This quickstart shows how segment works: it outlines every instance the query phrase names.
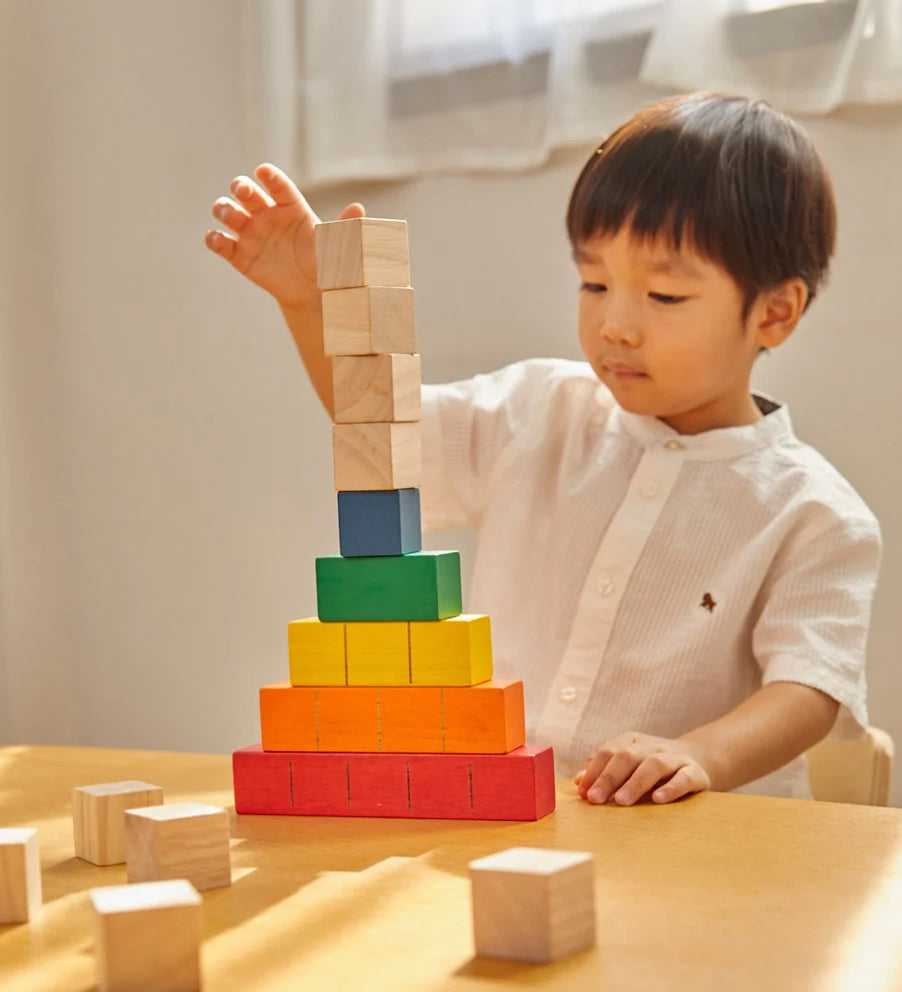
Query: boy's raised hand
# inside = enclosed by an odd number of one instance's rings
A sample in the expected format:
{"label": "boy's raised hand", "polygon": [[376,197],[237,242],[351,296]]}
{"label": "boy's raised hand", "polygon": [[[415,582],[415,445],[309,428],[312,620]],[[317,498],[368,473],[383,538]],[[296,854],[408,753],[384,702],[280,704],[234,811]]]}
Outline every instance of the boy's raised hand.
{"label": "boy's raised hand", "polygon": [[586,766],[574,779],[580,795],[593,803],[606,803],[611,797],[619,805],[631,805],[650,792],[654,803],[668,803],[691,793],[707,790],[711,787],[710,775],[692,753],[692,746],[683,740],[662,738],[639,733],[621,735],[605,742],[600,749],[586,760]]}
{"label": "boy's raised hand", "polygon": [[[213,204],[213,214],[231,233],[215,230],[208,231],[205,240],[207,246],[253,282],[272,294],[282,306],[291,307],[312,303],[318,298],[316,267],[314,226],[319,220],[297,187],[285,173],[274,165],[267,163],[257,167],[254,180],[246,176],[237,176],[230,184],[231,197],[222,196]],[[343,210],[338,219],[365,216],[362,204],[352,203]]]}

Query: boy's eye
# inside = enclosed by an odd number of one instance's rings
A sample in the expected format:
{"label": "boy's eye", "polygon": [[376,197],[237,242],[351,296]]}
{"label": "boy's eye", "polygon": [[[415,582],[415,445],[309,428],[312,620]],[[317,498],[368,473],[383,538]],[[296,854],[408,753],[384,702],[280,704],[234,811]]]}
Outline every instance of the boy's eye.
{"label": "boy's eye", "polygon": [[586,282],[585,281],[581,283],[581,290],[590,293],[602,293],[606,291],[606,286],[600,283]]}
{"label": "boy's eye", "polygon": [[648,295],[654,300],[665,305],[674,305],[685,301],[688,297],[656,293],[653,292]]}

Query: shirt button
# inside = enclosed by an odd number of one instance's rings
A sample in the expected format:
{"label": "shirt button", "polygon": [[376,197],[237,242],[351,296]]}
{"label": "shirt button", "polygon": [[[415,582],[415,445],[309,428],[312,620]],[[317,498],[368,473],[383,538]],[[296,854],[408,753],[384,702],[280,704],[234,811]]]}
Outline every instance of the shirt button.
{"label": "shirt button", "polygon": [[640,484],[639,491],[642,496],[647,499],[652,499],[659,493],[659,486],[657,482],[653,481],[648,481]]}
{"label": "shirt button", "polygon": [[575,701],[577,694],[577,690],[571,686],[567,686],[562,689],[560,693],[560,697],[563,702],[569,703]]}
{"label": "shirt button", "polygon": [[682,442],[673,439],[666,442],[665,447],[667,450],[674,451],[683,450],[685,446]]}
{"label": "shirt button", "polygon": [[615,586],[613,580],[608,576],[604,576],[597,581],[596,586],[597,592],[603,596],[609,596],[614,590]]}

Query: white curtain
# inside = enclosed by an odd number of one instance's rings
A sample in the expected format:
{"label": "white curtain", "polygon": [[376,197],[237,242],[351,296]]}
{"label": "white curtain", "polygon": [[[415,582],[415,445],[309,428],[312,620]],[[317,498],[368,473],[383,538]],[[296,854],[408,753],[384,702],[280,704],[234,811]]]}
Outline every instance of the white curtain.
{"label": "white curtain", "polygon": [[442,170],[527,168],[542,163],[554,147],[589,143],[599,138],[599,109],[611,87],[628,80],[648,84],[649,94],[715,88],[764,98],[791,114],[824,114],[845,103],[897,101],[902,97],[902,0],[456,0],[448,4],[423,0],[266,0],[253,3],[261,82],[255,89],[280,97],[250,108],[261,148],[273,151],[308,186],[351,179],[400,177]]}

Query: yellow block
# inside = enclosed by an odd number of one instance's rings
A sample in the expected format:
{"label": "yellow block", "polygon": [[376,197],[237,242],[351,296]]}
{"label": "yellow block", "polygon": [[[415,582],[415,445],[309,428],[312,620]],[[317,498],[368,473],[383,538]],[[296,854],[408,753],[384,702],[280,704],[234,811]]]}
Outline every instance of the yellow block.
{"label": "yellow block", "polygon": [[472,686],[492,678],[492,654],[489,616],[463,614],[452,618],[436,621],[410,621],[410,647],[411,685]]}
{"label": "yellow block", "polygon": [[410,674],[408,636],[408,622],[350,622],[346,624],[347,680],[349,685],[397,686],[410,684]]}
{"label": "yellow block", "polygon": [[289,671],[291,684],[296,686],[343,685],[347,684],[347,671],[345,659],[345,623],[322,623],[316,616],[292,621],[288,626]]}

